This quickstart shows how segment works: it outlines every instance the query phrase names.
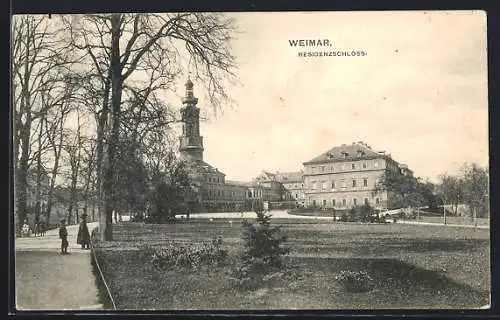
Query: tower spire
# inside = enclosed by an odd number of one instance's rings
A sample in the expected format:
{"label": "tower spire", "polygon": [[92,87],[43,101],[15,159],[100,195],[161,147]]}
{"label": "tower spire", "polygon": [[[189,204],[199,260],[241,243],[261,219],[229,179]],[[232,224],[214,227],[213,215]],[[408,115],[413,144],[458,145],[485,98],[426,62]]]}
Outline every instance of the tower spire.
{"label": "tower spire", "polygon": [[185,84],[185,96],[181,99],[184,106],[181,110],[183,124],[183,133],[180,139],[180,148],[181,156],[186,159],[203,160],[203,140],[200,135],[199,114],[200,110],[197,108],[198,98],[194,97],[193,89],[194,85],[189,76]]}
{"label": "tower spire", "polygon": [[189,74],[188,77],[186,84],[185,82],[185,96],[182,100],[183,104],[192,105],[196,105],[198,101],[198,98],[194,97],[194,93],[193,88],[194,86],[192,81],[191,80]]}

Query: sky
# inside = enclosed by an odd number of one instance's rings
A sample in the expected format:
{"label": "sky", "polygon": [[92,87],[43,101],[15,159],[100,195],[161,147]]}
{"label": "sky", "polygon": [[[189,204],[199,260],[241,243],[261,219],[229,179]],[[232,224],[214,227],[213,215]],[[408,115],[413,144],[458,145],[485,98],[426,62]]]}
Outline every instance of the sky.
{"label": "sky", "polygon": [[[237,75],[241,85],[228,88],[235,106],[215,115],[211,114],[210,120],[201,124],[201,133],[204,138],[204,160],[225,173],[227,179],[248,181],[263,171],[299,171],[305,162],[335,146],[356,141],[364,141],[376,150],[386,150],[398,162],[407,164],[417,176],[435,181],[442,172],[455,173],[464,162],[474,162],[484,166],[488,164],[487,44],[486,15],[483,11],[415,12],[342,12],[234,13],[240,30],[232,44],[232,50],[238,61]],[[340,51],[364,51],[366,56],[344,57],[298,57],[298,51]],[[290,47],[289,39],[327,39],[332,43],[332,47]],[[200,98],[198,105],[204,112],[212,109],[195,82],[195,95]],[[183,87],[180,83],[177,94],[183,96]]]}

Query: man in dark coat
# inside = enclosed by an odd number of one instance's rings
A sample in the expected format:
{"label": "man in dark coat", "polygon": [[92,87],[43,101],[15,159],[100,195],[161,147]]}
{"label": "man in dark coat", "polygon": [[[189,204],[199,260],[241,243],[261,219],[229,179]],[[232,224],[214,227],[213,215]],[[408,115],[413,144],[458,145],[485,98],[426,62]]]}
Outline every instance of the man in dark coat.
{"label": "man in dark coat", "polygon": [[87,215],[86,214],[82,214],[81,219],[82,217],[82,220],[79,226],[79,229],[77,237],[77,244],[80,244],[82,249],[90,249],[90,236],[88,228],[86,223],[86,219]]}
{"label": "man in dark coat", "polygon": [[67,254],[68,243],[67,238],[68,235],[67,230],[65,225],[65,221],[64,219],[59,222],[61,222],[59,230],[59,236],[62,241],[61,244],[61,253],[63,254]]}

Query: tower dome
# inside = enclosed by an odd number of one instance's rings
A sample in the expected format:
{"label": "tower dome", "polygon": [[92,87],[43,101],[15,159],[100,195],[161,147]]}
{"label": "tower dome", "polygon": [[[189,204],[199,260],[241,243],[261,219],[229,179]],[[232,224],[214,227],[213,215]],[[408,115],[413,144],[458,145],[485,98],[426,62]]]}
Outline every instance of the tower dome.
{"label": "tower dome", "polygon": [[185,96],[182,100],[183,103],[186,104],[196,105],[198,101],[198,98],[194,97],[194,93],[193,90],[194,85],[190,78],[188,76],[188,79],[185,84],[185,88],[186,88],[185,92]]}

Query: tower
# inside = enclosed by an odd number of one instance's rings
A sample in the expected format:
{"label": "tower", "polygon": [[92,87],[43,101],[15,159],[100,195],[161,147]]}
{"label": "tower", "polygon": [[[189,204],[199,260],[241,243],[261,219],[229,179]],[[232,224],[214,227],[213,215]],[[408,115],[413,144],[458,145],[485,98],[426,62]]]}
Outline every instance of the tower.
{"label": "tower", "polygon": [[199,98],[194,97],[193,88],[193,82],[188,78],[185,87],[186,87],[185,96],[182,100],[184,106],[181,110],[181,113],[183,125],[182,135],[180,138],[180,151],[181,157],[185,160],[196,160],[203,161],[203,140],[201,135],[200,137],[199,120],[199,113],[200,109],[196,106]]}

